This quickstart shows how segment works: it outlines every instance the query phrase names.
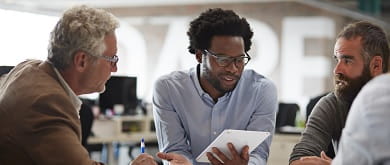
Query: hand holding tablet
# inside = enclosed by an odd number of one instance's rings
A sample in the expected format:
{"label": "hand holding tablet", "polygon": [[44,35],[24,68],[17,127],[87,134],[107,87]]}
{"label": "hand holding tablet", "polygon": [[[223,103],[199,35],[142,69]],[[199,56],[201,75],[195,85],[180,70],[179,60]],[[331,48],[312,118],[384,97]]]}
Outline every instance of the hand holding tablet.
{"label": "hand holding tablet", "polygon": [[[253,131],[239,130],[235,130],[227,129],[229,130],[225,130],[212,142],[196,159],[196,161],[201,162],[209,162],[206,153],[211,151],[212,147],[216,147],[221,151],[227,156],[231,155],[227,145],[229,142],[233,144],[236,149],[236,150],[240,152],[245,145],[249,145],[249,154],[271,134],[269,132]],[[217,157],[216,154],[215,157]]]}

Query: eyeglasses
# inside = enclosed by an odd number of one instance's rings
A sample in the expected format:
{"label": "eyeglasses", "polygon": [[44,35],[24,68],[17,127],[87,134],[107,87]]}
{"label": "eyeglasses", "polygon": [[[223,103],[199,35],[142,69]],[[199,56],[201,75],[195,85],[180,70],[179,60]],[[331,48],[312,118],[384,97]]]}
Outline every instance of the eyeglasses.
{"label": "eyeglasses", "polygon": [[250,60],[251,58],[248,53],[245,52],[245,55],[244,55],[237,57],[229,57],[225,55],[219,55],[211,52],[205,49],[204,52],[205,55],[209,54],[215,58],[217,63],[220,67],[225,67],[229,65],[234,61],[234,63],[236,66],[237,67],[242,67],[246,65]]}
{"label": "eyeglasses", "polygon": [[111,57],[103,55],[99,56],[100,55],[94,55],[90,54],[90,55],[95,57],[102,58],[112,63],[110,64],[113,66],[115,66],[119,60],[118,56],[116,55],[115,55]]}

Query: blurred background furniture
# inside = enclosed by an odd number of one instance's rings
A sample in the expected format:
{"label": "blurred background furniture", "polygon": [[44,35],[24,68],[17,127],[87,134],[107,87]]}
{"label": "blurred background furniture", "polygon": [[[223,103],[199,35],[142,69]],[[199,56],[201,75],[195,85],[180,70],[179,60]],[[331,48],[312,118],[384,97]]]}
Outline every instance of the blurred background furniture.
{"label": "blurred background furniture", "polygon": [[0,76],[7,73],[11,70],[13,70],[11,69],[15,66],[0,66]]}

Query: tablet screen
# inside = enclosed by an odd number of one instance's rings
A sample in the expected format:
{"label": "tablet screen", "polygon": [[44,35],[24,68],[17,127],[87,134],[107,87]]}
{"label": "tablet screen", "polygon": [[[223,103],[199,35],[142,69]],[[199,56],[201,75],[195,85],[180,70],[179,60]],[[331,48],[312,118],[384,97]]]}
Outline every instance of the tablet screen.
{"label": "tablet screen", "polygon": [[[211,152],[212,147],[216,147],[221,151],[227,156],[230,157],[230,152],[227,146],[227,143],[231,142],[239,153],[245,145],[249,145],[249,154],[271,134],[268,132],[256,131],[236,130],[228,129],[226,130],[225,130],[204,150],[202,152],[196,159],[196,161],[201,162],[209,162],[209,161],[206,155],[207,152]],[[216,155],[215,156],[218,158]]]}

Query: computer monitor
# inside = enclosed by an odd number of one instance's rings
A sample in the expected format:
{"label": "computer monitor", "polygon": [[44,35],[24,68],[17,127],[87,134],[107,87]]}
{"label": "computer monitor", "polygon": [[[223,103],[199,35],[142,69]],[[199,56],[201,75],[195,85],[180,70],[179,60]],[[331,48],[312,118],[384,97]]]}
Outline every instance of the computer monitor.
{"label": "computer monitor", "polygon": [[134,115],[135,113],[136,108],[138,104],[137,91],[136,93],[137,87],[137,78],[135,77],[121,76],[110,76],[112,77],[108,80],[106,84],[106,88],[105,92],[104,92],[99,95],[99,106],[101,110],[102,113],[106,113],[106,110],[109,109],[113,110],[114,105],[118,104],[122,104],[124,106],[124,110],[123,114],[126,115]]}
{"label": "computer monitor", "polygon": [[0,76],[7,73],[11,70],[12,70],[14,66],[0,66]]}

